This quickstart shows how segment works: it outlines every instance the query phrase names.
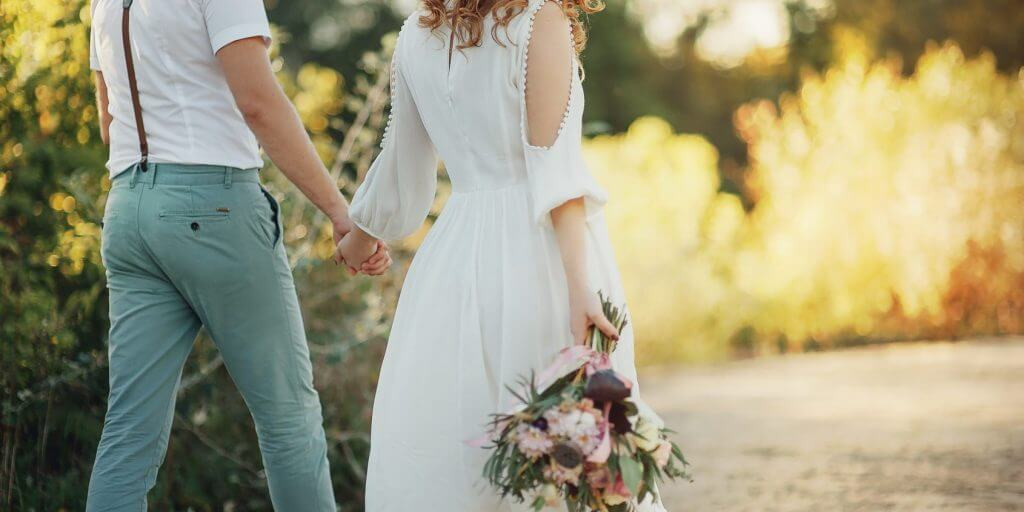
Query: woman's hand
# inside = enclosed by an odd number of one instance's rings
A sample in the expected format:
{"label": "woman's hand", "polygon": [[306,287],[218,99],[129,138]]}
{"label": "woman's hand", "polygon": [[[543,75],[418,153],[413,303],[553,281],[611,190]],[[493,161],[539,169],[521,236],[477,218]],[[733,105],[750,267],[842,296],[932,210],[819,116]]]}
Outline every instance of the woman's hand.
{"label": "woman's hand", "polygon": [[345,264],[348,268],[350,274],[354,275],[365,266],[372,270],[378,270],[376,274],[382,273],[386,266],[378,269],[382,260],[380,252],[384,253],[383,261],[390,265],[390,258],[387,254],[387,246],[383,244],[357,227],[344,235],[337,245],[335,258],[337,262]]}
{"label": "woman's hand", "polygon": [[388,246],[384,241],[378,240],[376,247],[376,252],[360,267],[359,271],[370,276],[377,276],[382,274],[391,266],[392,262]]}
{"label": "woman's hand", "polygon": [[596,328],[609,338],[617,341],[619,337],[619,332],[605,316],[598,295],[587,288],[582,286],[570,288],[569,294],[570,312],[570,326],[575,344],[580,345],[585,343],[592,327]]}

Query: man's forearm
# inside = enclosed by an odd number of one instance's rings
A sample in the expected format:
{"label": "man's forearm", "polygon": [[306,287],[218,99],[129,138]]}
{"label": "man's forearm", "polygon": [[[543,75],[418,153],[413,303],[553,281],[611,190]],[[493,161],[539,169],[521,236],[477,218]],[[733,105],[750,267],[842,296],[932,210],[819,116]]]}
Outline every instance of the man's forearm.
{"label": "man's forearm", "polygon": [[217,55],[236,103],[246,122],[272,161],[314,204],[330,218],[335,227],[335,235],[344,235],[350,225],[347,203],[316,153],[296,111],[276,80],[262,38],[255,37],[232,42],[218,51]]}
{"label": "man's forearm", "polygon": [[276,94],[265,104],[244,113],[248,125],[267,154],[274,163],[317,207],[331,218],[332,222],[347,221],[348,204],[317,154],[293,106],[284,93]]}

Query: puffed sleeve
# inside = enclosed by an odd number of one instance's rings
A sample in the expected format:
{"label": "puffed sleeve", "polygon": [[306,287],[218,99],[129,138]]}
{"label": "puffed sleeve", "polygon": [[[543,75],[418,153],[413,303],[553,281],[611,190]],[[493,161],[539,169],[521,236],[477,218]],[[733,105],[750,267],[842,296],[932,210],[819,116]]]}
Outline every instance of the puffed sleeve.
{"label": "puffed sleeve", "polygon": [[541,225],[550,223],[550,211],[570,200],[583,198],[588,217],[600,212],[608,195],[594,180],[583,158],[582,141],[583,90],[569,22],[557,3],[549,0],[532,0],[519,31],[517,64],[520,76],[516,82],[521,94],[521,131],[534,220]]}
{"label": "puffed sleeve", "polygon": [[402,41],[400,36],[392,62],[391,79],[391,113],[382,143],[382,151],[376,158],[354,197],[350,210],[352,221],[370,235],[383,240],[395,240],[411,235],[422,225],[433,202],[436,189],[438,158],[435,148],[424,126],[409,86],[403,75],[401,58]]}

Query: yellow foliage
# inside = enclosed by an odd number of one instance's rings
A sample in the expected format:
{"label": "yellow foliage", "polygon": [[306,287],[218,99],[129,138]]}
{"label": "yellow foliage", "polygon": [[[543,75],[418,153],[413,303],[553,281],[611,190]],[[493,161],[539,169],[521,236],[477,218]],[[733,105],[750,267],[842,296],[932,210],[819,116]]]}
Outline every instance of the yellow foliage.
{"label": "yellow foliage", "polygon": [[1024,303],[1024,78],[1000,75],[988,55],[968,61],[954,45],[928,50],[913,76],[903,78],[894,63],[867,64],[860,58],[850,58],[821,76],[809,76],[798,92],[775,103],[763,102],[746,105],[736,115],[737,127],[748,143],[751,159],[748,187],[757,206],[748,214],[735,196],[719,192],[714,149],[701,137],[673,134],[665,122],[642,118],[626,134],[594,138],[585,148],[591,164],[612,195],[607,214],[620,261],[643,353],[701,358],[750,349],[799,349],[807,340],[820,345],[868,339],[1021,331]]}
{"label": "yellow foliage", "polygon": [[718,193],[717,151],[701,136],[674,134],[668,124],[657,118],[641,118],[625,134],[598,137],[586,142],[585,151],[589,165],[612,195],[605,212],[624,279],[634,326],[644,344],[656,345],[658,353],[691,358],[722,357],[725,347],[710,337],[704,326],[715,321],[713,312],[731,306],[733,291],[723,265],[742,226],[744,214],[737,197]]}

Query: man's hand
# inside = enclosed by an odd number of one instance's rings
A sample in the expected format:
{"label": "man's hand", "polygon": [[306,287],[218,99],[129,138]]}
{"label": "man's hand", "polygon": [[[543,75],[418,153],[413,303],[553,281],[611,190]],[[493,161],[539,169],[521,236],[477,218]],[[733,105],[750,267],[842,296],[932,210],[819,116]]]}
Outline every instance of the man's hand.
{"label": "man's hand", "polygon": [[357,227],[347,232],[338,243],[335,258],[337,262],[345,264],[348,268],[350,274],[354,275],[360,271],[369,275],[380,275],[390,267],[392,261],[390,255],[388,246],[383,242],[377,240]]}
{"label": "man's hand", "polygon": [[346,210],[341,212],[333,212],[328,215],[332,224],[333,232],[333,240],[336,246],[339,244],[345,235],[352,231],[354,224],[349,217]]}

